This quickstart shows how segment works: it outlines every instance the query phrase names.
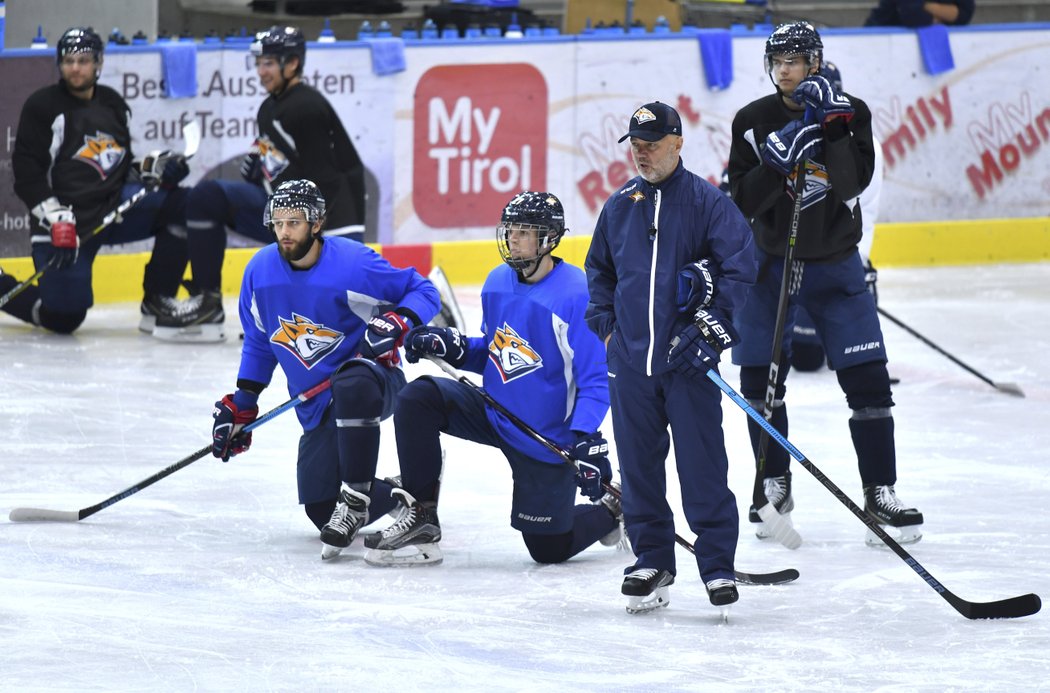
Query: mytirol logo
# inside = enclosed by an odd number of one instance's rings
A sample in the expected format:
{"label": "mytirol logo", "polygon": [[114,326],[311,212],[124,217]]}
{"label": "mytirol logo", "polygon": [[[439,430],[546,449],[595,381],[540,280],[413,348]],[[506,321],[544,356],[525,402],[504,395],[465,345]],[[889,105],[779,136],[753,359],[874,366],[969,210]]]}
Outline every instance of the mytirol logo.
{"label": "mytirol logo", "polygon": [[500,64],[495,65],[443,66],[432,68],[422,76],[416,87],[414,120],[413,207],[420,219],[429,226],[439,228],[490,225],[513,194],[520,191],[546,189],[546,168],[548,105],[547,85],[541,73],[528,64]]}

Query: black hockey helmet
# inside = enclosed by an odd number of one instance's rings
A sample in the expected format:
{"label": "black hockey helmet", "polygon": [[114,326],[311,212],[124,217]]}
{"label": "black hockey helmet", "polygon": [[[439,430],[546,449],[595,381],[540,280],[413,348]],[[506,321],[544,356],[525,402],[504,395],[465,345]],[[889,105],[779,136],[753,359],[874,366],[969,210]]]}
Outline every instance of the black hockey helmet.
{"label": "black hockey helmet", "polygon": [[104,51],[104,43],[101,37],[90,27],[73,27],[66,30],[59,39],[56,46],[56,62],[60,64],[65,56],[85,52],[90,52],[97,63],[100,59]]}
{"label": "black hockey helmet", "polygon": [[839,69],[833,62],[822,62],[819,74],[825,78],[836,92],[840,92],[843,90],[841,73]]}
{"label": "black hockey helmet", "polygon": [[[535,265],[529,276],[535,272],[543,255],[551,253],[555,249],[566,232],[564,210],[561,201],[551,193],[543,192],[526,191],[518,194],[508,202],[502,213],[500,225],[497,230],[497,243],[503,261],[516,270],[525,271]],[[509,239],[510,226],[537,231],[537,254],[530,258],[516,258],[512,256]]]}
{"label": "black hockey helmet", "polygon": [[301,72],[305,62],[306,42],[302,32],[298,27],[290,26],[275,26],[256,33],[254,40],[250,45],[250,52],[254,57],[269,56],[277,57],[282,68],[285,64],[288,57],[294,56],[299,59],[299,71]]}
{"label": "black hockey helmet", "polygon": [[279,185],[269,198],[264,209],[263,220],[264,226],[270,229],[274,212],[280,209],[293,209],[302,211],[308,223],[323,222],[326,211],[326,202],[318,186],[311,181],[302,179],[286,181]]}
{"label": "black hockey helmet", "polygon": [[819,34],[811,23],[804,21],[797,21],[778,26],[767,39],[764,59],[766,72],[772,72],[772,56],[777,55],[803,55],[812,66],[822,59],[823,45]]}

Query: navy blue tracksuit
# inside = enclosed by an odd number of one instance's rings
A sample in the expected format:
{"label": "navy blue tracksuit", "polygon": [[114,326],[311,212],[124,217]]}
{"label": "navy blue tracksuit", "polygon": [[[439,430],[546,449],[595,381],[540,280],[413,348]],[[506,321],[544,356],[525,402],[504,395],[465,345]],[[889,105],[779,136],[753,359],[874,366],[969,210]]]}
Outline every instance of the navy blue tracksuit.
{"label": "navy blue tracksuit", "polygon": [[599,218],[586,263],[591,300],[587,323],[608,345],[610,395],[616,444],[623,487],[623,506],[627,531],[637,558],[634,568],[662,568],[676,574],[672,512],[666,500],[665,459],[673,438],[686,520],[697,538],[694,546],[701,579],[733,578],[738,528],[736,501],[727,484],[727,458],[723,440],[720,390],[705,377],[673,373],[667,361],[671,341],[692,321],[692,315],[679,313],[675,302],[677,275],[685,265],[709,257],[716,280],[711,308],[730,319],[755,280],[757,268],[751,230],[737,208],[717,188],[685,169],[680,160],[672,176],[654,186],[637,176],[609,198]]}

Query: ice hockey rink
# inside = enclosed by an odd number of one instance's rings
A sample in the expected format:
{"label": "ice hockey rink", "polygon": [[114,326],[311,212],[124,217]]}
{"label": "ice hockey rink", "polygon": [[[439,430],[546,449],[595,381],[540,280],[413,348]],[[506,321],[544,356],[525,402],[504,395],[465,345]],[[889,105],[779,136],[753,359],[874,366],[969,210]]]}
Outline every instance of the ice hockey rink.
{"label": "ice hockey rink", "polygon": [[[487,691],[1050,691],[1050,628],[1046,611],[1018,620],[966,620],[892,551],[864,545],[865,526],[798,463],[794,468],[795,523],[805,542],[796,552],[755,538],[746,518],[754,469],[742,410],[723,398],[731,475],[742,518],[737,569],[759,573],[794,566],[802,575],[793,585],[745,587],[726,624],[708,602],[692,557],[682,549],[668,608],[644,615],[627,615],[618,587],[632,556],[598,545],[562,565],[536,566],[509,524],[510,469],[496,451],[449,438],[441,504],[444,564],[404,569],[367,567],[359,542],[334,561],[321,563],[318,535],[296,503],[294,464],[299,427],[291,411],[258,428],[251,451],[224,464],[209,456],[78,523],[11,523],[9,509],[24,506],[75,511],[107,499],[209,444],[212,402],[234,386],[240,344],[230,296],[225,345],[165,345],[137,332],[137,304],[99,306],[73,338],[46,334],[0,314],[0,371],[2,378],[0,457],[0,689],[11,691],[325,691],[364,689]],[[1003,394],[892,324],[883,321],[895,391],[900,498],[925,512],[925,538],[906,549],[945,587],[965,600],[991,601],[1028,593],[1050,596],[1050,457],[1050,264],[881,270],[880,306],[992,380],[1019,384],[1027,398]],[[790,377],[791,442],[855,501],[863,503],[843,398],[831,371]],[[481,321],[478,288],[456,288],[471,328]],[[379,475],[399,471],[389,422],[385,423]],[[288,399],[279,375],[259,403],[264,412]],[[427,364],[408,367],[409,377],[440,371]],[[736,388],[737,369],[723,364],[724,378]],[[671,503],[680,506],[671,463]]]}

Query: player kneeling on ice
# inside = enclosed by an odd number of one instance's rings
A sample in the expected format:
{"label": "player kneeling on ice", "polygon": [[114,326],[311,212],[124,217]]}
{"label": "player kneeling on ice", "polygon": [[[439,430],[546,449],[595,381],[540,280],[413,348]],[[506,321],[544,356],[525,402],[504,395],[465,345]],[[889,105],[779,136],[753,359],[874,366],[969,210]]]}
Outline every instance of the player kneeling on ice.
{"label": "player kneeling on ice", "polygon": [[327,206],[317,186],[305,179],[282,183],[267,202],[263,220],[278,241],[260,250],[247,264],[241,288],[238,312],[245,335],[236,390],[215,404],[212,453],[225,461],[249,448],[252,434],[238,436],[239,429],[256,419],[258,397],[279,364],[293,394],[330,379],[330,389],[304,402],[296,410],[304,431],[299,441],[297,471],[299,501],[322,535],[322,558],[332,558],[351,543],[361,527],[395,507],[389,482],[375,480],[380,438],[379,422],[392,414],[396,395],[405,383],[398,349],[410,328],[425,324],[437,313],[439,296],[432,284],[412,269],[397,269],[365,245],[348,238],[321,236]]}
{"label": "player kneeling on ice", "polygon": [[[404,342],[410,363],[427,356],[440,359],[450,366],[482,374],[486,395],[571,455],[580,471],[518,428],[509,418],[488,406],[479,389],[455,380],[423,376],[408,384],[399,394],[394,417],[402,487],[393,491],[404,508],[399,520],[381,533],[366,539],[366,562],[378,566],[432,564],[442,561],[437,505],[442,468],[441,433],[499,448],[511,464],[513,479],[511,525],[520,532],[531,557],[539,563],[562,563],[596,542],[609,546],[619,543],[622,536],[619,500],[602,489],[612,478],[607,443],[598,430],[609,408],[603,347],[583,319],[589,297],[583,272],[551,254],[566,231],[562,203],[547,192],[522,192],[506,204],[497,233],[498,248],[505,263],[490,272],[482,289],[483,337],[468,337],[453,328],[419,327],[412,330]],[[592,502],[574,506],[576,484]]]}

